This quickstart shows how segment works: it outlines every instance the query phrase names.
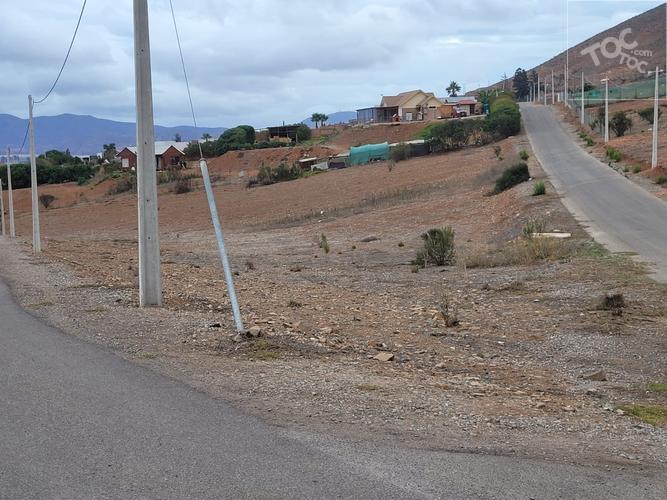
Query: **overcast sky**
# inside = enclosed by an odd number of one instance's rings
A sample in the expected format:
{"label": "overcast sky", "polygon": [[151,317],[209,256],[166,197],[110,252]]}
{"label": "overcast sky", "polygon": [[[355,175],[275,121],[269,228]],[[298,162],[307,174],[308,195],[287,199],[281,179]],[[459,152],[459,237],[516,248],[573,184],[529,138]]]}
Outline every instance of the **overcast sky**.
{"label": "overcast sky", "polygon": [[[173,0],[200,126],[230,126],[245,122],[257,127],[299,121],[314,112],[353,110],[379,103],[380,96],[418,88],[441,95],[449,82],[456,79],[467,90],[498,81],[502,73],[512,74],[518,66],[530,68],[565,50],[566,0],[309,0]],[[81,28],[68,65],[55,93],[35,110],[37,115],[76,113],[126,121],[134,121],[132,0],[89,0]],[[0,80],[0,112],[25,117],[29,92],[38,98],[46,93],[61,64],[83,0],[1,0],[2,23],[0,34],[2,73]],[[160,125],[191,125],[168,0],[150,0],[155,120]],[[570,2],[569,25],[572,45],[663,2],[659,1],[602,1]]]}

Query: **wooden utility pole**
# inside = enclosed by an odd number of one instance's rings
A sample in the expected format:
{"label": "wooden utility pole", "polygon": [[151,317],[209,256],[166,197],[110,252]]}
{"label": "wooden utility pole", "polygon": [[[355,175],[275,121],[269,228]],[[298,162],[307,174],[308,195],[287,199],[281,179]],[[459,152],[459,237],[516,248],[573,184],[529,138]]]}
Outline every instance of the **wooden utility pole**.
{"label": "wooden utility pole", "polygon": [[31,177],[32,215],[33,243],[33,253],[41,253],[40,221],[39,216],[38,193],[37,178],[36,155],[35,134],[33,116],[33,99],[30,94],[28,97],[29,103],[29,128]]}
{"label": "wooden utility pole", "polygon": [[8,194],[9,216],[9,223],[10,237],[13,238],[16,236],[15,231],[14,212],[12,183],[11,164],[10,155],[11,157],[11,150],[8,146],[7,153],[7,174]]}
{"label": "wooden utility pole", "polygon": [[162,290],[160,270],[160,254],[157,189],[152,90],[148,13],[147,0],[134,0],[134,29],[135,75],[137,127],[137,175],[138,221],[139,273],[139,294],[141,307],[162,305]]}

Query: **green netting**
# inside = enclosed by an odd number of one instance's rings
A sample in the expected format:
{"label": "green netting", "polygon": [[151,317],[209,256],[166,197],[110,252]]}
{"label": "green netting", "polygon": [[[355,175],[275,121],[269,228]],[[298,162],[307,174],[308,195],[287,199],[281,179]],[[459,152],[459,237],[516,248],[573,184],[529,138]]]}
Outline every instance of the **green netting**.
{"label": "green netting", "polygon": [[[655,89],[655,81],[652,77],[647,80],[609,88],[609,101],[614,102],[623,100],[644,99],[654,98]],[[605,97],[604,83],[599,86],[592,90],[585,92],[585,105],[596,105],[604,101]],[[659,97],[667,95],[667,84],[665,81],[665,77],[661,77],[659,84]],[[580,105],[581,91],[572,93],[570,99],[576,105]]]}
{"label": "green netting", "polygon": [[372,161],[388,160],[390,151],[389,144],[387,142],[379,144],[370,144],[350,148],[350,165],[361,165],[369,163]]}

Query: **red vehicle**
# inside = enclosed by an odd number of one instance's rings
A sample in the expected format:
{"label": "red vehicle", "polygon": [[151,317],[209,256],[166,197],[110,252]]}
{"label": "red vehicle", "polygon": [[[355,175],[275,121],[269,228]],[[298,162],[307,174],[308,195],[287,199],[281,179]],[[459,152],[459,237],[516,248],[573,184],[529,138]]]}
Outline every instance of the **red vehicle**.
{"label": "red vehicle", "polygon": [[454,118],[460,118],[467,117],[468,113],[463,109],[459,107],[453,107],[451,117]]}

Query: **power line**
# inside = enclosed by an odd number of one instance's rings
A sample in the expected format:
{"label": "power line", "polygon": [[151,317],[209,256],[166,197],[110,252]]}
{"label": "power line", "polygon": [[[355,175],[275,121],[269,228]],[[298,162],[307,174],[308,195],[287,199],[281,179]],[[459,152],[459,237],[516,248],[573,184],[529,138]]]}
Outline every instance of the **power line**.
{"label": "power line", "polygon": [[29,129],[29,120],[28,122],[22,143],[22,144],[18,153],[19,156],[23,151],[24,146],[25,146],[28,135]]}
{"label": "power line", "polygon": [[76,27],[69,46],[66,55],[59,72],[56,78],[48,92],[43,98],[38,100],[34,100],[34,104],[39,104],[43,102],[50,96],[52,92],[55,88],[63,72],[68,60],[78,32],[85,9],[88,0],[84,0],[76,26]]}
{"label": "power line", "polygon": [[[197,129],[197,121],[192,99],[189,81],[183,55],[181,43],[174,11],[172,0],[169,1],[171,12],[180,58],[186,86],[190,108],[195,129]],[[200,154],[200,159],[204,158],[201,142],[197,141]]]}

